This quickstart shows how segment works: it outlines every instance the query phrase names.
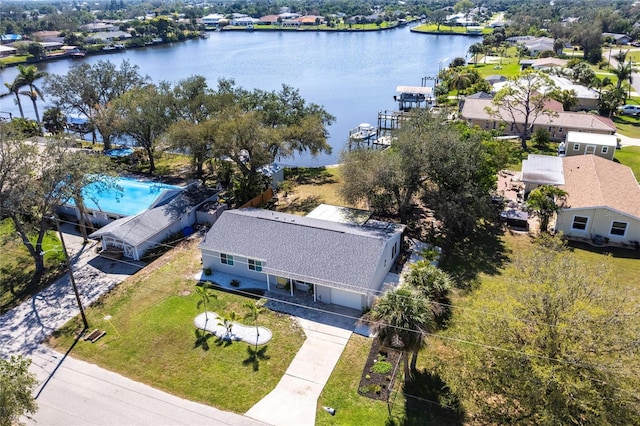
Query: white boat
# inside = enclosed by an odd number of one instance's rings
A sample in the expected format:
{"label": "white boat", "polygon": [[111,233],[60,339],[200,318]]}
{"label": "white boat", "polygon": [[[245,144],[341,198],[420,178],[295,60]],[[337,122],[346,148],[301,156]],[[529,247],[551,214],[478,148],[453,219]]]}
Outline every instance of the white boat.
{"label": "white boat", "polygon": [[377,128],[369,123],[362,123],[350,131],[349,136],[350,139],[355,141],[364,140],[368,140],[377,136]]}

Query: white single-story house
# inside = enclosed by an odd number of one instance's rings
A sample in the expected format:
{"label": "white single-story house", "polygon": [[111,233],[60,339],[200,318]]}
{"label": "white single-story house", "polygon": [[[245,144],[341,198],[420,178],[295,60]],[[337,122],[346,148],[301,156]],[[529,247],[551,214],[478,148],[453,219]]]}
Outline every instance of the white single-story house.
{"label": "white single-story house", "polygon": [[90,238],[101,239],[102,249],[107,250],[111,248],[120,249],[125,257],[140,261],[144,254],[173,235],[180,232],[188,233],[190,228],[196,223],[196,210],[200,205],[217,197],[215,191],[196,185],[192,184],[166,203],[146,210],[138,214],[121,218],[109,223],[91,234]]}
{"label": "white single-story house", "polygon": [[218,25],[220,21],[225,19],[225,15],[217,13],[212,13],[214,14],[209,14],[201,18],[201,23],[205,25]]}
{"label": "white single-story house", "polygon": [[597,242],[608,242],[623,243],[637,247],[640,240],[640,188],[631,168],[594,155],[580,155],[562,158],[565,183],[559,186],[568,193],[564,207],[558,213],[555,226],[555,231],[562,231],[565,236],[587,238]]}
{"label": "white single-story house", "polygon": [[558,156],[570,156],[590,154],[596,155],[612,161],[613,160],[618,141],[616,135],[606,135],[571,131],[567,133],[566,140],[558,146]]}
{"label": "white single-story house", "polygon": [[369,307],[381,290],[387,275],[401,252],[404,225],[368,219],[340,222],[309,217],[304,217],[267,210],[248,208],[225,211],[213,225],[201,245],[203,268],[266,283],[267,289],[288,288],[293,295],[296,290],[313,292],[314,301],[343,306],[359,310]]}
{"label": "white single-story house", "polygon": [[13,47],[10,46],[0,45],[0,57],[2,57],[14,55],[17,53],[17,49]]}
{"label": "white single-story house", "polygon": [[546,57],[548,58],[529,59],[525,59],[520,61],[521,69],[531,68],[536,70],[540,70],[557,67],[564,67],[568,64],[568,60],[552,57]]}

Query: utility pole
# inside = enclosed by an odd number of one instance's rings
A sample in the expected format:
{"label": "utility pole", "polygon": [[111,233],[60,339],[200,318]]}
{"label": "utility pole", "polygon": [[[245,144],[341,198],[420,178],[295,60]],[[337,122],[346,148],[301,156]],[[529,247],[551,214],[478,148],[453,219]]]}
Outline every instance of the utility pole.
{"label": "utility pole", "polygon": [[61,231],[58,217],[55,214],[53,218],[55,221],[57,230],[59,235],[70,279],[74,292],[75,296],[80,312],[85,329],[89,329],[89,325],[81,301],[78,289],[75,281],[71,262],[67,251],[62,232]]}

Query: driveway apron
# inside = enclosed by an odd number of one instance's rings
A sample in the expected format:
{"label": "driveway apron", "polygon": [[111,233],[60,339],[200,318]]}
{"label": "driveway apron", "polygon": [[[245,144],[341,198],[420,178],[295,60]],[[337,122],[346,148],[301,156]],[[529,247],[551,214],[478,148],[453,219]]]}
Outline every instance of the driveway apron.
{"label": "driveway apron", "polygon": [[295,426],[314,425],[316,416],[317,400],[323,388],[330,376],[352,333],[351,330],[304,319],[298,318],[307,338],[290,365],[285,374],[274,390],[245,413],[245,416],[270,424],[280,426]]}

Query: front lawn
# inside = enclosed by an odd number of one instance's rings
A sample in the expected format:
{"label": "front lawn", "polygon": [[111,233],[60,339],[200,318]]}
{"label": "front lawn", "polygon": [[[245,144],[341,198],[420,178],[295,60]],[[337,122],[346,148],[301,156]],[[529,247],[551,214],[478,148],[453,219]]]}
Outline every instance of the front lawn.
{"label": "front lawn", "polygon": [[635,175],[637,179],[640,178],[640,146],[625,146],[615,152],[614,159],[618,161],[618,162],[631,168]]}
{"label": "front lawn", "polygon": [[[80,340],[72,350],[71,355],[95,364],[135,380],[184,398],[242,414],[270,392],[277,384],[305,339],[303,331],[289,316],[267,311],[259,316],[259,324],[273,331],[273,341],[259,347],[258,356],[254,354],[254,346],[241,342],[231,343],[212,337],[208,340],[208,350],[204,349],[193,322],[194,318],[201,310],[196,308],[199,298],[195,291],[195,280],[191,278],[201,267],[197,241],[191,241],[172,250],[140,272],[125,281],[87,310],[90,330],[97,328],[107,331],[107,335],[93,344]],[[252,324],[242,319],[247,310],[243,305],[253,299],[213,290],[218,299],[211,299],[209,310],[224,315],[231,311],[238,313],[241,323]],[[49,343],[59,351],[65,352],[71,347],[76,333],[81,325],[79,319],[75,318],[56,333]]]}
{"label": "front lawn", "polygon": [[45,253],[44,258],[46,271],[40,282],[30,285],[35,268],[34,261],[15,231],[13,223],[10,219],[0,220],[0,239],[3,254],[0,258],[0,314],[9,310],[45,287],[63,271],[64,258],[60,241],[54,231],[48,231],[43,240],[42,248]]}
{"label": "front lawn", "polygon": [[611,118],[615,124],[617,131],[622,134],[629,137],[634,138],[640,138],[640,118],[626,115],[616,115]]}
{"label": "front lawn", "polygon": [[[353,334],[318,400],[318,411],[316,415],[316,425],[384,425],[388,415],[387,403],[382,401],[368,398],[359,394],[358,389],[362,373],[371,345],[371,340],[357,334]],[[335,416],[331,416],[324,410],[323,406],[331,407],[337,410]],[[402,381],[402,378],[396,379],[396,384]]]}

